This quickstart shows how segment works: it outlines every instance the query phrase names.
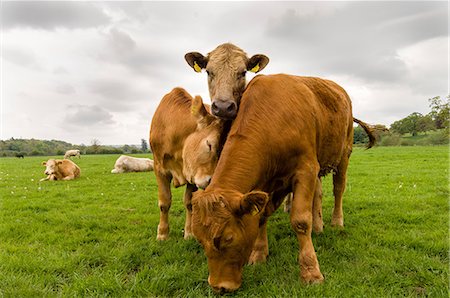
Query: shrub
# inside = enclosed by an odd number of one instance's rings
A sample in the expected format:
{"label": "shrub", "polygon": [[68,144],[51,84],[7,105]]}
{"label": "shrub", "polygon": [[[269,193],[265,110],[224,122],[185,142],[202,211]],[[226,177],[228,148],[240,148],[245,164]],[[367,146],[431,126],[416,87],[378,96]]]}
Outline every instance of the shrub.
{"label": "shrub", "polygon": [[385,135],[387,136],[383,137],[380,143],[381,146],[399,146],[401,143],[401,136],[398,134],[392,134],[388,135]]}
{"label": "shrub", "polygon": [[449,131],[445,129],[443,130],[442,130],[438,133],[432,135],[427,139],[429,139],[429,143],[433,145],[442,145],[449,144]]}

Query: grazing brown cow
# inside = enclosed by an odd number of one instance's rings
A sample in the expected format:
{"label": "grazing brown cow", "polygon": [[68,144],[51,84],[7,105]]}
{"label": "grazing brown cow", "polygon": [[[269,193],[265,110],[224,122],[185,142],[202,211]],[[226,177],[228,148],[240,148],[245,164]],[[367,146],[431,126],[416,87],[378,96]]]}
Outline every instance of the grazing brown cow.
{"label": "grazing brown cow", "polygon": [[45,174],[49,176],[40,180],[40,181],[51,180],[49,181],[56,180],[71,180],[79,177],[81,172],[79,167],[75,163],[67,159],[61,160],[50,159],[46,162],[42,162],[43,165],[46,166]]}
{"label": "grazing brown cow", "polygon": [[317,78],[280,75],[257,76],[250,83],[243,95],[239,113],[232,126],[211,181],[206,190],[195,193],[192,202],[193,207],[192,222],[193,233],[203,246],[208,260],[209,275],[208,282],[216,292],[229,292],[239,288],[242,280],[242,268],[244,264],[264,261],[268,254],[268,247],[266,229],[267,219],[280,205],[287,193],[294,192],[290,217],[291,225],[296,233],[300,248],[299,259],[301,280],[307,283],[316,283],[324,281],[311,238],[313,201],[320,196],[321,187],[319,178],[333,171],[335,204],[333,215],[337,224],[342,224],[342,196],[345,188],[347,167],[352,149],[353,135],[353,123],[351,102],[346,92],[334,82]]}
{"label": "grazing brown cow", "polygon": [[269,60],[267,56],[260,54],[248,58],[247,54],[240,48],[230,43],[220,45],[206,56],[206,57],[197,52],[190,52],[185,55],[185,59],[190,66],[197,72],[201,72],[205,68],[208,75],[208,82],[210,97],[212,101],[211,110],[212,114],[223,119],[233,119],[236,117],[241,97],[246,85],[246,71],[257,73],[263,69],[268,64]]}
{"label": "grazing brown cow", "polygon": [[171,181],[176,188],[186,184],[186,189],[184,193],[184,203],[186,210],[186,219],[184,231],[184,238],[186,239],[192,236],[191,227],[191,204],[192,192],[199,188],[205,188],[210,180],[218,159],[218,151],[222,146],[224,141],[220,137],[221,133],[211,133],[215,131],[220,131],[224,128],[223,121],[209,114],[203,104],[201,97],[197,96],[193,99],[183,88],[176,88],[163,97],[153,117],[150,132],[150,144],[153,152],[154,164],[154,170],[158,186],[158,202],[160,210],[160,221],[158,227],[157,240],[167,240],[169,233],[169,226],[168,215],[172,198],[170,186]]}

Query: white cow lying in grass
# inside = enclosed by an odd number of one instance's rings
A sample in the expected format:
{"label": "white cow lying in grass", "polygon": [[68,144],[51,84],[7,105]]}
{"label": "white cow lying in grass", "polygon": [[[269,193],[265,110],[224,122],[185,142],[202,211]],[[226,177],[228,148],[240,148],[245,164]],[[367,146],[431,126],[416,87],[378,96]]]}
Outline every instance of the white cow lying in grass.
{"label": "white cow lying in grass", "polygon": [[152,171],[153,169],[153,160],[152,160],[148,158],[137,158],[124,155],[121,155],[117,160],[115,163],[114,168],[111,172],[112,173],[136,172],[141,172]]}
{"label": "white cow lying in grass", "polygon": [[70,160],[66,159],[62,160],[49,159],[48,161],[42,163],[46,168],[44,172],[47,176],[39,181],[51,180],[49,181],[58,180],[71,180],[79,177],[81,172],[79,167],[75,163]]}
{"label": "white cow lying in grass", "polygon": [[65,156],[64,154],[64,159],[68,159],[70,157],[76,157],[80,158],[80,150],[76,149],[72,149],[74,150],[70,150],[66,151]]}

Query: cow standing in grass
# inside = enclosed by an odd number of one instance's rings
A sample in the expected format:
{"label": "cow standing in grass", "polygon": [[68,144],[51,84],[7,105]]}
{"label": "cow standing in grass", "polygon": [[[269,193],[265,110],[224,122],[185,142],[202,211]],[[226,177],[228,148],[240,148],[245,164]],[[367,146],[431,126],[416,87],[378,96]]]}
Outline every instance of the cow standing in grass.
{"label": "cow standing in grass", "polygon": [[297,236],[300,248],[299,259],[301,280],[307,283],[320,283],[323,279],[311,237],[313,218],[313,200],[318,197],[320,177],[333,172],[335,204],[333,212],[333,224],[343,226],[342,197],[345,187],[347,169],[353,141],[353,121],[351,103],[347,93],[334,82],[317,78],[282,75],[258,76],[252,80],[243,95],[239,113],[232,126],[211,181],[206,190],[195,193],[192,202],[193,206],[192,223],[193,232],[204,248],[208,260],[209,276],[208,281],[214,290],[221,293],[235,290],[240,287],[242,280],[242,268],[245,263],[257,263],[265,261],[268,254],[266,227],[268,217],[276,210],[289,192],[294,192],[290,217],[291,225]]}
{"label": "cow standing in grass", "polygon": [[79,177],[81,172],[79,167],[75,163],[70,160],[66,159],[62,160],[49,159],[48,161],[42,163],[46,168],[44,172],[47,176],[39,181],[51,180],[49,181],[58,180],[71,180]]}
{"label": "cow standing in grass", "polygon": [[198,187],[205,188],[210,180],[218,159],[219,151],[225,141],[221,137],[223,130],[226,126],[223,121],[209,114],[200,97],[192,98],[183,88],[176,88],[163,97],[153,117],[150,132],[150,144],[153,152],[154,164],[154,170],[158,186],[158,203],[160,210],[160,220],[157,235],[157,240],[166,240],[169,235],[169,223],[168,216],[172,200],[171,181],[176,188],[185,185],[184,202],[186,213],[186,219],[184,231],[184,239],[192,237],[191,224],[191,204],[192,192],[196,191]]}
{"label": "cow standing in grass", "polygon": [[[212,114],[225,120],[233,120],[237,115],[241,98],[246,86],[246,71],[257,73],[265,68],[269,61],[268,57],[262,54],[255,55],[249,58],[243,50],[236,46],[230,43],[220,45],[206,56],[196,52],[190,52],[185,55],[185,61],[197,72],[201,72],[204,68],[208,75],[208,84],[210,97],[212,101],[211,110]],[[315,190],[314,211],[314,231],[318,233],[323,230],[322,211],[322,188],[320,176],[317,181],[317,189]],[[337,210],[332,219],[332,225],[343,226],[343,220]],[[369,127],[361,124],[370,137],[370,142],[373,143],[374,139]],[[342,209],[338,200],[335,210]],[[355,118],[352,120],[357,123],[365,123]]]}

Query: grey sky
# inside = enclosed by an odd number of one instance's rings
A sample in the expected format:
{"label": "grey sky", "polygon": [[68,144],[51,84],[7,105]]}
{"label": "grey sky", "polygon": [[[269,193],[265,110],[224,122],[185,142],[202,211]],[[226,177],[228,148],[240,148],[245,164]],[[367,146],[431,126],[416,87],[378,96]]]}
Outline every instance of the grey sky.
{"label": "grey sky", "polygon": [[[94,137],[104,144],[139,144],[141,138],[147,139],[152,116],[161,98],[174,87],[181,86],[193,95],[199,94],[209,104],[206,73],[196,74],[184,60],[184,53],[197,50],[205,55],[223,42],[233,42],[251,55],[261,53],[268,55],[271,61],[261,74],[284,73],[322,77],[334,80],[345,88],[352,98],[354,116],[372,124],[380,123],[387,125],[414,112],[428,113],[429,109],[427,99],[438,95],[445,96],[449,93],[448,62],[448,1],[402,2],[360,2],[2,2],[1,15],[2,24],[1,139],[16,138],[58,139],[77,144],[89,144]],[[248,74],[247,81],[254,75]]]}

